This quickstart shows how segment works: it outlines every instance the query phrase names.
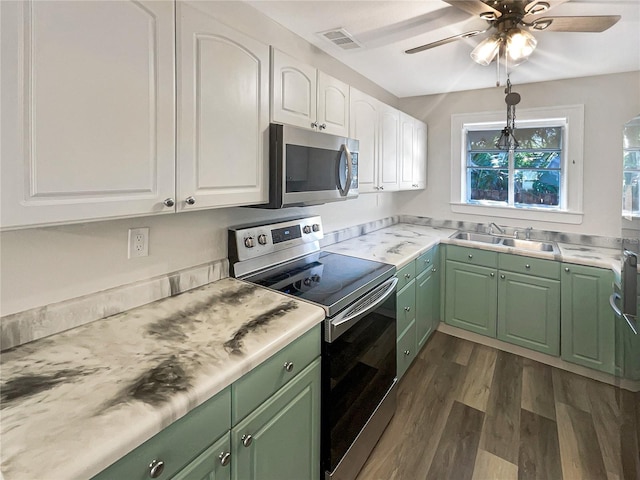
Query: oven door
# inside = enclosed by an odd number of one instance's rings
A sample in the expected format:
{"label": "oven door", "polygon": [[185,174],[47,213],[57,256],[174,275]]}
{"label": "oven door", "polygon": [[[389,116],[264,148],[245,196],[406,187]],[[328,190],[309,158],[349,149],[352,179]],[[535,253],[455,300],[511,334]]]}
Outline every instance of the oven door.
{"label": "oven door", "polygon": [[341,479],[355,477],[395,411],[395,389],[392,399],[387,400],[396,382],[396,291],[397,277],[392,277],[334,317],[325,321],[323,349],[323,415],[322,454],[325,477]]}

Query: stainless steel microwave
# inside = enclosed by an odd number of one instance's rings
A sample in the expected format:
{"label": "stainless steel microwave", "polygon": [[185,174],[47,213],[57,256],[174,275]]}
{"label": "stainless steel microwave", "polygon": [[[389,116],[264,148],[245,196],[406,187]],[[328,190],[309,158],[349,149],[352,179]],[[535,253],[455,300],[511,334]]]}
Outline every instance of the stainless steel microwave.
{"label": "stainless steel microwave", "polygon": [[296,127],[271,123],[270,128],[269,171],[269,203],[254,207],[278,209],[285,207],[314,205],[356,198],[358,194],[358,154],[359,144],[357,140]]}

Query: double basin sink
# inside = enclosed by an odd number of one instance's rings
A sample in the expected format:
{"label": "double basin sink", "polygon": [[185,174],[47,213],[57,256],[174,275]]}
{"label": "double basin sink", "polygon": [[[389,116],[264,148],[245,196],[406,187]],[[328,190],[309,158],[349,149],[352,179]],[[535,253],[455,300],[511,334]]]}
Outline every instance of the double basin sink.
{"label": "double basin sink", "polygon": [[500,245],[526,251],[545,252],[555,252],[556,248],[554,244],[550,242],[546,242],[506,237],[498,236],[487,234],[472,232],[459,232],[451,236],[451,238],[472,243],[481,243],[495,245]]}

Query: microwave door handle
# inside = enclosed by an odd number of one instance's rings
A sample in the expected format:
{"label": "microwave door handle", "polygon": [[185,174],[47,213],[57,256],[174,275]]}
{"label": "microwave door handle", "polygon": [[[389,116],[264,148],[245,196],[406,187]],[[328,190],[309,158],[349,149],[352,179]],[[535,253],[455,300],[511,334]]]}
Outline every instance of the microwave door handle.
{"label": "microwave door handle", "polygon": [[[351,187],[352,179],[353,175],[352,156],[346,144],[342,144],[341,150],[344,155],[346,159],[347,165],[347,170],[346,185],[343,187],[340,183],[340,176],[338,171],[338,188],[340,192],[341,196],[346,197],[348,194]],[[342,153],[341,157],[342,160]]]}

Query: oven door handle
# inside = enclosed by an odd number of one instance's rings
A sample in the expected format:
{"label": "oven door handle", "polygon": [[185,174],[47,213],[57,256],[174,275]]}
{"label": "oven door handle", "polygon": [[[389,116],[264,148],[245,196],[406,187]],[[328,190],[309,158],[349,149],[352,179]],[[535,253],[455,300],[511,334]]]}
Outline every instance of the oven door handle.
{"label": "oven door handle", "polygon": [[617,303],[621,298],[620,294],[614,293],[610,296],[609,301],[610,305],[616,316],[624,319],[631,330],[634,334],[638,336],[639,332],[634,320],[636,318],[632,315],[623,313],[619,307],[618,307]]}
{"label": "oven door handle", "polygon": [[395,291],[398,280],[395,276],[386,281],[352,306],[348,310],[344,315],[330,321],[328,325],[329,329],[326,337],[330,343],[337,338],[350,328],[355,323],[390,297]]}

